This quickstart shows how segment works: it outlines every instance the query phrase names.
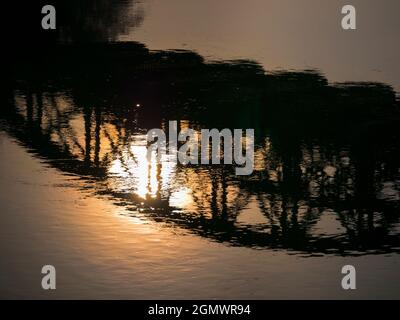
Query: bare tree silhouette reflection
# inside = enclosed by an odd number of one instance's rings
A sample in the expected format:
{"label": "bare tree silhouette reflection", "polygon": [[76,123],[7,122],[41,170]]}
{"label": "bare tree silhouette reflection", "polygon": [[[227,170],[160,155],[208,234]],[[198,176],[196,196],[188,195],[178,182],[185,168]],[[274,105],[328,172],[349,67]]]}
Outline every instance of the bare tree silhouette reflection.
{"label": "bare tree silhouette reflection", "polygon": [[[266,73],[256,62],[236,61],[205,63],[199,55],[189,51],[149,52],[142,44],[112,44],[57,46],[40,57],[19,60],[10,80],[8,106],[1,115],[1,127],[35,154],[63,172],[83,178],[82,187],[91,187],[95,193],[107,196],[117,203],[126,207],[131,213],[183,228],[204,237],[236,246],[293,250],[300,253],[353,255],[358,254],[400,252],[399,220],[400,162],[398,126],[400,122],[399,104],[391,87],[376,83],[352,83],[332,85],[317,71]],[[175,165],[165,157],[161,162],[149,162],[144,158],[146,128],[165,127],[170,119],[179,121],[179,125],[195,128],[243,128],[252,127],[256,129],[255,172],[250,177],[237,177],[230,166],[193,166]]]}

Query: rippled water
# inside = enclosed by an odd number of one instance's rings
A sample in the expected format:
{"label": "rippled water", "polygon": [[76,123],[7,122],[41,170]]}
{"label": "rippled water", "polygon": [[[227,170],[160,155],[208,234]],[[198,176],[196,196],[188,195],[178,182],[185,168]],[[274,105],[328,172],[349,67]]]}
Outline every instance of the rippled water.
{"label": "rippled water", "polygon": [[[13,61],[12,76],[6,87],[7,102],[1,112],[1,246],[4,258],[1,263],[1,296],[31,298],[55,297],[80,298],[399,298],[400,209],[399,106],[393,81],[388,83],[366,71],[361,81],[350,72],[344,76],[348,82],[340,83],[314,69],[266,71],[266,62],[249,60],[261,55],[267,59],[264,47],[236,45],[241,59],[233,60],[221,50],[218,62],[189,50],[183,50],[172,40],[167,50],[149,51],[147,47],[165,49],[165,44],[152,37],[160,20],[159,11],[163,4],[152,0],[150,3],[122,2],[115,9],[115,24],[103,31],[101,5],[93,19],[88,19],[85,31],[77,34],[85,40],[135,40],[144,42],[81,44],[74,27],[64,29],[62,43],[38,52],[19,52]],[[236,176],[233,165],[183,165],[175,163],[168,154],[159,160],[146,158],[146,131],[151,128],[165,128],[170,120],[177,120],[179,129],[192,128],[199,134],[202,128],[255,128],[255,168],[251,176]],[[40,266],[53,263],[58,269],[59,285],[54,294],[40,291]],[[359,290],[347,293],[340,288],[341,266],[354,263],[358,272]],[[169,10],[187,17],[198,7],[172,1]],[[201,50],[216,51],[211,42],[198,40],[189,47]],[[213,8],[227,19],[232,13],[221,2]],[[204,27],[201,36],[218,27]],[[254,13],[263,4],[254,0]],[[244,57],[243,47],[255,53]],[[202,39],[193,26],[194,40]],[[286,69],[292,69],[289,58]]]}

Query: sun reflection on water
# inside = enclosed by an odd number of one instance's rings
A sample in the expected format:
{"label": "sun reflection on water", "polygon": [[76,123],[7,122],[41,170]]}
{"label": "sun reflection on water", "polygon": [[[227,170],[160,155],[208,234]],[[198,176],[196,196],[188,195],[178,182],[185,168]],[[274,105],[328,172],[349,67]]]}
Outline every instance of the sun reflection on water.
{"label": "sun reflection on water", "polygon": [[[108,196],[116,203],[125,207],[124,213],[138,223],[164,222],[173,224],[218,241],[253,247],[268,247],[281,246],[312,251],[340,251],[343,245],[351,247],[352,243],[346,238],[359,237],[362,241],[365,233],[388,237],[380,230],[390,227],[386,234],[396,238],[396,221],[389,221],[391,216],[384,213],[394,211],[399,198],[398,179],[373,183],[378,207],[373,209],[359,208],[353,199],[362,188],[357,183],[357,174],[363,174],[364,166],[357,167],[356,159],[347,146],[329,149],[316,143],[290,142],[283,143],[267,133],[256,141],[254,153],[254,173],[249,177],[239,177],[234,175],[234,166],[224,165],[184,165],[177,163],[173,154],[162,154],[158,160],[155,153],[148,160],[146,130],[134,126],[136,119],[121,118],[94,108],[76,108],[68,95],[43,93],[41,114],[36,110],[39,99],[17,93],[15,101],[17,114],[32,128],[38,128],[51,142],[53,163],[64,170],[95,181],[90,184],[96,193]],[[186,119],[178,121],[179,130],[193,129],[196,137],[201,138],[201,125]],[[161,120],[158,126],[165,130],[168,120]],[[246,139],[241,139],[245,148]]]}

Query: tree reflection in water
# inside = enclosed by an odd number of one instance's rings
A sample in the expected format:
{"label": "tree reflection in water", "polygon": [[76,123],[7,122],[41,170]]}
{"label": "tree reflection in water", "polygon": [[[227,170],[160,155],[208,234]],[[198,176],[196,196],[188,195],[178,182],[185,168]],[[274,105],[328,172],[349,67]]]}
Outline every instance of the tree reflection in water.
{"label": "tree reflection in water", "polygon": [[[301,253],[354,255],[400,251],[399,206],[400,201],[399,146],[399,104],[391,87],[378,83],[350,83],[331,85],[316,71],[266,73],[257,63],[245,60],[205,63],[202,57],[190,51],[149,52],[143,45],[135,43],[104,44],[58,46],[36,55],[22,53],[16,58],[14,74],[8,87],[8,105],[1,113],[1,127],[32,152],[63,172],[83,178],[82,187],[91,187],[95,193],[111,197],[118,204],[126,206],[133,216],[142,216],[186,229],[198,235],[235,246],[284,249]],[[234,166],[185,166],[173,163],[165,155],[160,162],[147,161],[145,134],[148,128],[166,126],[169,120],[178,120],[180,128],[256,128],[255,171],[250,177],[234,176]]]}

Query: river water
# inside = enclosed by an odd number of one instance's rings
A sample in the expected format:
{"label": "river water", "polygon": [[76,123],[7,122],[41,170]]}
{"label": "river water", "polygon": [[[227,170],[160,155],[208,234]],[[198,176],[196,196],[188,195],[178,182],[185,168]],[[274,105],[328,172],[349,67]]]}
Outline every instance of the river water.
{"label": "river water", "polygon": [[[29,298],[230,299],[400,299],[400,197],[399,102],[396,96],[400,85],[398,57],[400,44],[395,40],[399,26],[397,1],[352,1],[358,12],[358,30],[346,32],[340,28],[340,0],[321,5],[318,1],[153,1],[121,1],[110,10],[104,3],[88,14],[81,31],[66,25],[57,45],[38,54],[23,52],[15,60],[0,118],[0,195],[1,229],[0,294],[2,298]],[[146,131],[151,128],[166,128],[170,120],[177,120],[179,130],[192,128],[199,136],[202,128],[255,128],[254,171],[250,176],[236,176],[233,165],[180,165],[164,155],[160,161],[146,158]],[[41,288],[41,267],[50,264],[57,269],[57,290],[47,292]],[[349,263],[357,269],[357,290],[343,290],[341,268]],[[81,39],[97,41],[82,44]]]}

